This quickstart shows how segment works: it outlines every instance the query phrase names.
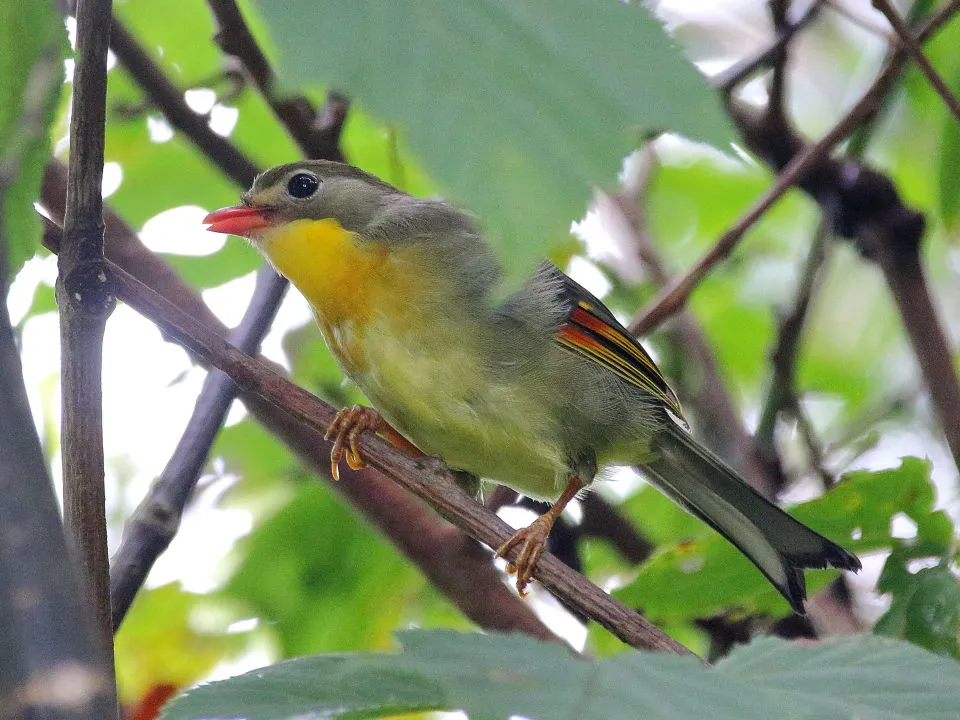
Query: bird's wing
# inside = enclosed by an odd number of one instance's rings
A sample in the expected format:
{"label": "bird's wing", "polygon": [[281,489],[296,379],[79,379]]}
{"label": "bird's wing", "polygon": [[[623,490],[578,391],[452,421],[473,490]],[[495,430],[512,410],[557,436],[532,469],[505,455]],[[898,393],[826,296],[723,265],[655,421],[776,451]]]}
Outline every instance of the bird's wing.
{"label": "bird's wing", "polygon": [[562,348],[575,353],[609,370],[622,379],[659,399],[680,421],[684,416],[679,401],[653,360],[642,346],[599,300],[575,281],[551,265],[553,278],[558,282],[562,300],[567,306],[566,317],[556,331],[555,340]]}

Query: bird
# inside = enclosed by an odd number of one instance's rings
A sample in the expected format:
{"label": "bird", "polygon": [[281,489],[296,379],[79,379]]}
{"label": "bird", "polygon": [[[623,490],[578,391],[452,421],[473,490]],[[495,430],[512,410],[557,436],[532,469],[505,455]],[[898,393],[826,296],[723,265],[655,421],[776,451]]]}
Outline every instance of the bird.
{"label": "bird", "polygon": [[259,175],[237,205],[216,210],[203,218],[210,231],[244,237],[306,297],[329,350],[374,407],[344,407],[329,428],[332,475],[338,479],[341,460],[356,470],[365,464],[357,442],[362,432],[370,429],[405,450],[440,456],[449,466],[508,486],[530,498],[552,502],[548,510],[497,548],[498,557],[520,548],[508,570],[516,573],[516,589],[524,596],[554,524],[566,506],[608,466],[632,466],[664,494],[717,531],[750,559],[797,613],[803,613],[806,592],[803,568],[861,569],[859,558],[790,516],[756,491],[690,433],[677,397],[647,351],[600,300],[552,264],[544,261],[524,282],[505,288],[505,270],[473,215],[442,200],[415,197],[354,166],[325,160],[304,160],[274,167]]}

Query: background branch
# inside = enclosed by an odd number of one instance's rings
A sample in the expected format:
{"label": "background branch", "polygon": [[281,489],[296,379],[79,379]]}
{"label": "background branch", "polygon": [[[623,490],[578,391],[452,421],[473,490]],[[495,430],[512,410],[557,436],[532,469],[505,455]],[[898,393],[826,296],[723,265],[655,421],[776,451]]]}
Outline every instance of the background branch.
{"label": "background branch", "polygon": [[[179,528],[184,509],[192,495],[217,434],[236,395],[236,388],[228,376],[216,369],[211,369],[198,397],[192,415],[170,460],[135,513],[125,525],[123,542],[113,558],[110,589],[114,631],[118,628],[157,558],[169,545]],[[239,325],[230,335],[230,343],[249,354],[255,354],[269,329],[288,284],[276,282],[276,273],[266,265],[258,272],[254,295]]]}
{"label": "background branch", "polygon": [[[91,609],[81,598],[79,579],[66,543],[57,502],[27,398],[20,355],[7,307],[7,259],[6,222],[0,222],[0,399],[0,498],[0,643],[0,716],[14,718],[54,718],[57,692],[63,680],[71,678],[75,689],[71,718],[97,720],[117,712],[113,682]],[[6,219],[8,190],[21,176],[26,149],[42,131],[43,104],[61,84],[62,60],[58,52],[44,51],[34,64],[23,94],[23,111],[0,159],[0,218]]]}
{"label": "background branch", "polygon": [[904,49],[919,67],[930,84],[943,100],[959,124],[960,122],[960,103],[942,78],[936,71],[924,54],[920,45],[914,37],[910,28],[888,0],[873,0],[873,6],[879,10],[888,20],[896,33]]}
{"label": "background branch", "polygon": [[[103,167],[107,73],[106,67],[111,0],[81,0],[77,9],[76,67],[73,85],[73,103],[70,127],[70,165],[66,197],[63,244],[56,290],[60,314],[62,402],[63,406],[61,444],[63,472],[64,522],[67,535],[77,547],[87,597],[95,610],[104,656],[112,670],[113,648],[110,620],[109,575],[105,507],[102,411],[102,343],[106,321],[114,305],[104,261],[101,187]],[[111,671],[111,694],[117,695]]]}
{"label": "background branch", "polygon": [[120,21],[114,17],[110,46],[122,67],[127,70],[154,105],[161,109],[171,126],[185,135],[230,178],[244,189],[251,185],[258,171],[255,164],[226,139],[216,133],[210,128],[206,117],[195,112],[186,105],[181,90],[174,85]]}
{"label": "background branch", "polygon": [[283,96],[278,92],[276,77],[265,55],[253,36],[234,0],[207,0],[219,28],[214,39],[225,54],[238,60],[243,67],[245,76],[261,94],[271,109],[299,146],[305,157],[345,161],[339,146],[340,129],[346,117],[348,102],[344,96],[336,93],[329,94],[326,106],[319,114],[307,98],[301,95]]}
{"label": "background branch", "polygon": [[[728,256],[748,229],[794,184],[809,193],[820,203],[819,189],[840,187],[845,167],[829,159],[830,152],[859,126],[873,117],[880,107],[882,99],[892,88],[907,57],[900,51],[890,59],[861,100],[815,144],[807,145],[793,133],[784,133],[737,111],[734,102],[729,106],[749,147],[779,172],[774,185],[734,226],[720,237],[714,247],[684,275],[676,279],[635,316],[629,330],[637,335],[644,335],[677,312],[685,303],[691,293],[713,267]],[[960,0],[953,0],[930,17],[916,34],[917,40],[923,42],[939,30],[960,7]],[[855,216],[839,218],[841,226],[846,229],[857,221],[856,213],[864,209],[856,205],[845,209]],[[881,177],[892,191],[892,184],[878,172],[870,178]],[[882,200],[889,201],[891,192],[885,192]],[[774,158],[769,155],[772,150],[778,151]],[[765,139],[766,143],[758,144],[757,139]],[[917,215],[904,209],[907,216]],[[840,234],[851,236],[849,230]],[[846,179],[842,187],[851,184]],[[865,199],[857,195],[856,200]]]}
{"label": "background branch", "polygon": [[[892,181],[883,174],[852,159],[833,159],[823,154],[798,181],[798,186],[820,205],[835,235],[853,240],[864,256],[877,263],[884,275],[911,341],[942,429],[956,465],[960,469],[960,387],[952,362],[952,355],[927,287],[920,258],[920,247],[925,223],[923,215],[905,206]],[[756,116],[730,98],[728,106],[749,148],[772,167],[785,173],[816,146],[808,146],[784,118],[768,114]],[[885,95],[890,92],[907,58],[906,50],[899,48],[890,58],[866,94],[826,136],[842,138],[855,129],[872,123]],[[960,9],[960,2],[954,0],[927,19],[915,35],[917,43],[926,40]]]}

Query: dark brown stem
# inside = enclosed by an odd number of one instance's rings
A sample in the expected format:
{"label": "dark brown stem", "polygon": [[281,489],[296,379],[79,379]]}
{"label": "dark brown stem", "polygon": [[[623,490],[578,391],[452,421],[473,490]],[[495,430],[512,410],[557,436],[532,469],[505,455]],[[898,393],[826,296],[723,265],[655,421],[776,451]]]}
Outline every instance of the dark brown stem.
{"label": "dark brown stem", "polygon": [[258,171],[256,166],[231,143],[210,129],[206,117],[195,112],[186,105],[181,90],[171,83],[152,59],[118,19],[114,18],[110,46],[122,67],[127,70],[148,97],[164,114],[171,126],[185,135],[205,153],[226,175],[243,188],[251,185]]}
{"label": "dark brown stem", "polygon": [[338,142],[341,127],[346,117],[348,103],[345,97],[335,93],[329,95],[326,107],[319,114],[307,98],[301,95],[281,96],[277,91],[276,77],[265,55],[253,36],[234,0],[207,0],[219,27],[215,40],[223,52],[239,60],[250,80],[262,95],[270,108],[292,136],[306,157],[344,161]]}
{"label": "dark brown stem", "polygon": [[956,464],[960,468],[960,387],[952,359],[953,355],[940,322],[926,282],[917,245],[912,243],[908,234],[898,232],[895,226],[877,227],[876,233],[864,232],[865,239],[876,236],[875,257],[882,270],[901,315],[925,380],[930,397]]}
{"label": "dark brown stem", "polygon": [[77,7],[77,42],[70,135],[70,160],[65,213],[63,250],[60,257],[57,290],[61,331],[62,432],[61,445],[63,462],[64,522],[67,535],[77,548],[88,600],[95,611],[104,654],[112,668],[113,648],[110,618],[109,579],[105,508],[101,378],[102,342],[106,321],[115,304],[104,259],[101,189],[104,143],[107,74],[106,65],[110,26],[111,0],[82,0]]}
{"label": "dark brown stem", "polygon": [[[834,127],[815,144],[806,145],[793,134],[766,132],[767,128],[744,127],[744,117],[736,118],[746,136],[755,132],[768,138],[775,134],[783,138],[782,147],[777,148],[780,157],[771,158],[766,150],[758,154],[779,171],[775,184],[734,226],[720,237],[714,247],[684,275],[676,279],[635,316],[630,328],[636,335],[644,335],[677,312],[686,302],[692,292],[713,267],[729,255],[749,228],[790,188],[796,184],[820,201],[826,188],[832,189],[829,200],[833,201],[838,183],[836,176],[843,174],[845,167],[834,167],[829,158],[829,153],[855,129],[873,117],[880,107],[881,100],[892,88],[903,67],[906,55],[897,52],[887,63],[881,73],[861,99]],[[917,42],[923,42],[943,26],[960,7],[960,0],[953,0],[930,17],[916,34]],[[843,218],[842,226],[855,224],[859,218]]]}
{"label": "dark brown stem", "polygon": [[[114,631],[118,628],[157,558],[169,545],[179,528],[183,512],[192,495],[216,436],[236,395],[236,388],[228,376],[217,370],[211,370],[197,399],[193,413],[170,460],[134,515],[125,525],[123,541],[113,559],[111,575],[111,593]],[[269,329],[288,285],[270,268],[265,266],[259,271],[254,295],[238,327],[230,334],[230,342],[246,353],[255,354]]]}
{"label": "dark brown stem", "polygon": [[[5,274],[6,243],[0,226],[0,397],[4,398],[0,409],[0,637],[4,647],[0,683],[0,716],[12,718],[68,718],[75,720],[97,720],[117,715],[115,684],[103,650],[102,638],[95,629],[93,608],[81,594],[74,559],[65,540],[58,506],[28,403],[18,346],[7,310]],[[58,713],[64,686],[70,687],[71,708]],[[0,218],[2,214],[7,186],[0,182]]]}

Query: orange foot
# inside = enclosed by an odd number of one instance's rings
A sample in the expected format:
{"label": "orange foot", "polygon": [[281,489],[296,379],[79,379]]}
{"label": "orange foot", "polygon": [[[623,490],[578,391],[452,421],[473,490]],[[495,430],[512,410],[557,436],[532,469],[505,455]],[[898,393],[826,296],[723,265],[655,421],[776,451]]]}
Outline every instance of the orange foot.
{"label": "orange foot", "polygon": [[504,557],[514,547],[523,542],[515,563],[508,563],[507,572],[511,574],[516,573],[516,587],[521,597],[527,596],[527,587],[532,579],[538,561],[543,551],[554,522],[554,518],[549,512],[538,518],[527,527],[519,530],[497,549],[496,557]]}
{"label": "orange foot", "polygon": [[360,435],[368,429],[382,436],[397,447],[413,454],[420,455],[424,454],[384,420],[375,409],[357,405],[340,410],[324,435],[326,440],[335,440],[330,454],[332,475],[335,480],[339,480],[339,463],[345,458],[349,467],[354,470],[362,469],[366,464],[359,452],[358,443]]}

